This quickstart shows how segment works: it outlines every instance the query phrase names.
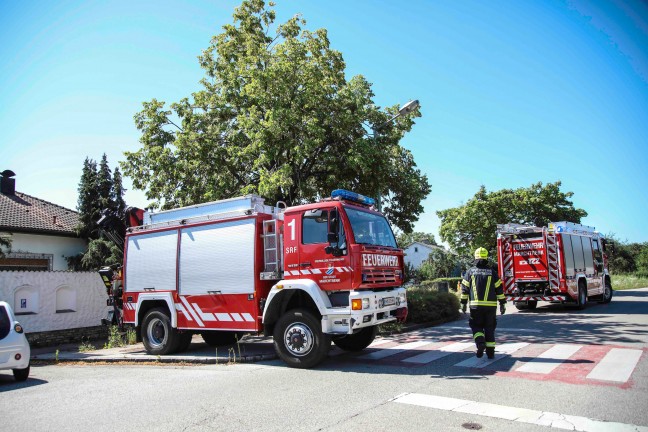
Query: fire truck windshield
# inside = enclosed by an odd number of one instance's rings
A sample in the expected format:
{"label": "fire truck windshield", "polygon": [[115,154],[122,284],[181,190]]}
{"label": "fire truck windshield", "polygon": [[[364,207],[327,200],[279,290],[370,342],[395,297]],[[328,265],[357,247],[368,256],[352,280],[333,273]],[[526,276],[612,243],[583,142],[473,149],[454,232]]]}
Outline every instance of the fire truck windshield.
{"label": "fire truck windshield", "polygon": [[346,207],[345,209],[353,231],[356,243],[391,247],[396,248],[396,242],[392,231],[387,221],[384,216],[377,214],[350,208]]}

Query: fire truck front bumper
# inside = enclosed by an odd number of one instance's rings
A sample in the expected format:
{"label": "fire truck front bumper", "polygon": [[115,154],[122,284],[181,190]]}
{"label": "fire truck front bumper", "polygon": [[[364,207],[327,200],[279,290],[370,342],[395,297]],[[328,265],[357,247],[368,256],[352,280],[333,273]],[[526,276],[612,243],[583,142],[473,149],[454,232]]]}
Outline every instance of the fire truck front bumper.
{"label": "fire truck front bumper", "polygon": [[330,308],[322,318],[322,327],[325,334],[351,334],[360,329],[395,321],[404,322],[408,313],[406,293],[404,288],[399,288],[387,291],[351,291],[349,297],[349,306],[341,308]]}

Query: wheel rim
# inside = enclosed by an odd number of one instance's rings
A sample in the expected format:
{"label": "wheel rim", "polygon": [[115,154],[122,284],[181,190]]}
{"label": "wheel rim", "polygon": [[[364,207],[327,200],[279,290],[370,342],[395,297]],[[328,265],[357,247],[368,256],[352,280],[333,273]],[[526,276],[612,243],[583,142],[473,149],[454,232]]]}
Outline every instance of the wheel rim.
{"label": "wheel rim", "polygon": [[305,356],[310,353],[314,345],[314,338],[313,333],[309,327],[302,323],[294,323],[287,327],[284,333],[284,344],[286,348],[292,355],[300,357]]}
{"label": "wheel rim", "polygon": [[166,343],[167,339],[167,334],[166,329],[163,322],[158,318],[153,318],[149,323],[147,327],[147,337],[150,345],[154,348],[160,348]]}

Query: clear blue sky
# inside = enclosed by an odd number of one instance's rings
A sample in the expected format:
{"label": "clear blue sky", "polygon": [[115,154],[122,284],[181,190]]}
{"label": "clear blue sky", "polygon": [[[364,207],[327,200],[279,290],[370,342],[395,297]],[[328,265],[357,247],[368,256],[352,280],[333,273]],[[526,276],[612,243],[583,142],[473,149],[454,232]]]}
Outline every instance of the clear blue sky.
{"label": "clear blue sky", "polygon": [[[648,241],[648,5],[640,1],[414,1],[403,2],[359,0],[296,1],[278,0],[278,23],[301,12],[310,30],[327,27],[333,48],[343,52],[349,77],[360,73],[372,82],[377,104],[384,106],[420,99],[423,116],[401,143],[412,151],[421,170],[428,175],[433,188],[415,230],[437,234],[439,222],[434,211],[459,205],[471,198],[482,184],[489,190],[526,187],[535,182],[563,181],[563,191],[574,191],[573,203],[590,214],[583,222],[628,241]],[[223,25],[230,22],[237,1],[95,1],[0,1],[0,168],[16,171],[17,190],[75,209],[77,188],[85,156],[99,160],[105,151],[113,169],[126,150],[136,150],[139,136],[132,119],[142,102],[155,98],[172,103],[198,89],[202,72],[196,58]],[[148,204],[142,192],[129,190],[126,195],[128,204],[143,207]]]}

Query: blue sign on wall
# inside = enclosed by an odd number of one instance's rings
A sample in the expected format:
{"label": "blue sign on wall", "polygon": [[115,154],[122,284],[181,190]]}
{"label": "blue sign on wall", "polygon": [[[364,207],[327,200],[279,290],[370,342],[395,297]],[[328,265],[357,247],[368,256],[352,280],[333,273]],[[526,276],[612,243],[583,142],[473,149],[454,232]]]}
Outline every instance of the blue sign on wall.
{"label": "blue sign on wall", "polygon": [[21,309],[26,309],[27,307],[27,299],[21,299]]}

